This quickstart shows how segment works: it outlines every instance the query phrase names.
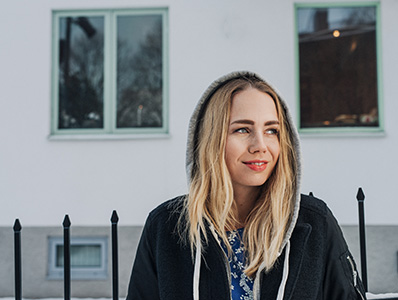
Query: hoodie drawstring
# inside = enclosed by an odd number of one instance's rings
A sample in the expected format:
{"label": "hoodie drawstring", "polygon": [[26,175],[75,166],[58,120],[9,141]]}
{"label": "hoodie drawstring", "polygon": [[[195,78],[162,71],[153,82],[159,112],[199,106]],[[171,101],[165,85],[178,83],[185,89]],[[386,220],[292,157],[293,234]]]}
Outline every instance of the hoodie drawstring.
{"label": "hoodie drawstring", "polygon": [[[197,239],[196,248],[195,261],[193,279],[193,299],[195,300],[199,300],[199,281],[200,277],[201,259],[201,241],[200,237],[198,238]],[[198,232],[200,230],[198,225]]]}
{"label": "hoodie drawstring", "polygon": [[288,240],[286,244],[285,251],[285,257],[284,261],[283,274],[282,278],[281,283],[278,290],[277,300],[283,300],[285,289],[287,281],[289,274],[289,266],[290,246],[290,240]]}

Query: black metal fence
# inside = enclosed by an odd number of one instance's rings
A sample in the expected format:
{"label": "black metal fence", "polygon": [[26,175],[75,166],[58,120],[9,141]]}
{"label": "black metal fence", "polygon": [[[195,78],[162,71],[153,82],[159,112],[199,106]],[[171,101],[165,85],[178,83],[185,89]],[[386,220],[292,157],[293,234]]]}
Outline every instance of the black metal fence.
{"label": "black metal fence", "polygon": [[[112,300],[119,300],[119,282],[118,259],[118,231],[117,229],[119,218],[116,211],[113,211],[110,221],[111,221],[112,266]],[[360,187],[357,194],[359,223],[360,248],[361,262],[362,280],[366,291],[368,291],[367,271],[366,252],[364,206],[365,195]],[[66,214],[63,222],[64,254],[64,300],[71,300],[71,274],[70,251],[70,232],[71,222],[68,215]],[[22,275],[21,252],[21,235],[22,227],[19,219],[16,219],[13,227],[14,233],[15,284],[15,300],[22,300]],[[377,298],[381,300],[385,298]],[[398,299],[398,298],[389,298],[392,299]]]}
{"label": "black metal fence", "polygon": [[[111,221],[111,232],[112,254],[112,300],[119,300],[119,282],[118,259],[118,231],[117,229],[119,218],[116,211],[113,211],[110,221]],[[15,284],[15,300],[22,300],[22,266],[21,243],[21,235],[22,227],[19,219],[16,219],[13,227],[14,233],[14,252]],[[71,222],[69,216],[65,215],[63,223],[64,263],[64,300],[71,300],[71,274],[70,239],[70,232]]]}

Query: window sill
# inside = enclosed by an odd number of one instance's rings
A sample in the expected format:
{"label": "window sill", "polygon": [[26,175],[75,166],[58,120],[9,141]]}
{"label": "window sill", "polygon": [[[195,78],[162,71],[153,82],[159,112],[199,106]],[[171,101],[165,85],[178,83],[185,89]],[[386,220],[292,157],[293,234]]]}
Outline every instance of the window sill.
{"label": "window sill", "polygon": [[127,140],[150,139],[167,139],[171,137],[169,133],[163,133],[161,134],[79,134],[59,134],[57,135],[51,134],[48,136],[48,140],[53,141],[77,141],[79,140],[84,141],[97,140],[95,141],[118,140]]}
{"label": "window sill", "polygon": [[300,138],[382,138],[386,136],[386,135],[385,131],[381,130],[377,131],[333,131],[313,130],[315,131],[309,130],[299,130],[299,134]]}

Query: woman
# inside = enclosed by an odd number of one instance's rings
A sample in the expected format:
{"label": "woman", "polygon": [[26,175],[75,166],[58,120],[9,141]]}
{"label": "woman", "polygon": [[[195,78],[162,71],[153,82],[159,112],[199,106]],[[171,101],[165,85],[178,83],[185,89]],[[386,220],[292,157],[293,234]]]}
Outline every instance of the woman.
{"label": "woman", "polygon": [[137,251],[129,287],[127,299],[203,300],[208,299],[226,300],[247,299],[365,299],[362,285],[358,277],[355,264],[336,221],[324,202],[309,196],[300,195],[300,162],[299,139],[286,106],[274,89],[256,74],[248,72],[238,72],[226,75],[213,83],[206,91],[196,108],[190,123],[187,156],[187,167],[189,183],[189,194],[167,201],[151,212],[145,225]]}

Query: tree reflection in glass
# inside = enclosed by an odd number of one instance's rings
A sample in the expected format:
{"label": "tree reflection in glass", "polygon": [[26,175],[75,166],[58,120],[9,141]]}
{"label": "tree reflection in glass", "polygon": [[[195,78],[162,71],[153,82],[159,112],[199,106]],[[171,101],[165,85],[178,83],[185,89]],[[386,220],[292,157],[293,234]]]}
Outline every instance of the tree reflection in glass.
{"label": "tree reflection in glass", "polygon": [[117,17],[117,118],[116,123],[118,128],[145,127],[162,127],[162,94],[163,89],[162,70],[162,16],[158,15],[147,15],[123,16]]}
{"label": "tree reflection in glass", "polygon": [[103,102],[104,54],[104,39],[103,35],[104,21],[104,17],[93,17],[80,16],[76,17],[60,17],[59,22],[59,93],[58,129],[86,128],[103,128]]}

